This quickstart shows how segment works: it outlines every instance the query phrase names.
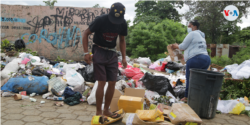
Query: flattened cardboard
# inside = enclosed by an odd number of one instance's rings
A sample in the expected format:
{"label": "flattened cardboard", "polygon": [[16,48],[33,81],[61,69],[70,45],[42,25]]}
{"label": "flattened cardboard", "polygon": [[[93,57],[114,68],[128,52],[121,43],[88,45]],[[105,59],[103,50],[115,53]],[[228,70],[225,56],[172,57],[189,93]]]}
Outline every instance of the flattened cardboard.
{"label": "flattened cardboard", "polygon": [[[125,92],[124,95],[128,96],[140,97],[143,98],[145,94],[145,90],[143,89],[137,89],[129,88],[125,88]],[[110,111],[113,112],[118,110],[118,101],[121,95],[123,95],[119,90],[115,89],[115,90],[111,103],[110,107]]]}
{"label": "flattened cardboard", "polygon": [[134,113],[126,113],[124,117],[123,118],[122,123],[132,125],[175,125],[171,123],[166,121],[157,123],[158,122],[144,122],[143,120],[139,119],[138,115]]}
{"label": "flattened cardboard", "polygon": [[185,63],[183,53],[182,55],[181,50],[177,49],[173,50],[172,47],[172,45],[173,44],[167,46],[167,47],[169,55],[172,61],[181,61],[181,62],[184,66]]}
{"label": "flattened cardboard", "polygon": [[202,122],[202,120],[200,118],[193,110],[190,106],[184,103],[174,103],[172,106],[172,108],[170,112],[169,114],[168,112],[168,116],[173,124],[184,124],[188,122],[193,123],[201,124]]}
{"label": "flattened cardboard", "polygon": [[110,106],[110,111],[113,112],[118,110],[118,105],[117,104],[119,99],[122,94],[119,90],[115,89],[115,90]]}
{"label": "flattened cardboard", "polygon": [[143,98],[145,94],[145,89],[137,89],[129,88],[125,88],[125,92],[124,95],[129,96],[139,97]]}

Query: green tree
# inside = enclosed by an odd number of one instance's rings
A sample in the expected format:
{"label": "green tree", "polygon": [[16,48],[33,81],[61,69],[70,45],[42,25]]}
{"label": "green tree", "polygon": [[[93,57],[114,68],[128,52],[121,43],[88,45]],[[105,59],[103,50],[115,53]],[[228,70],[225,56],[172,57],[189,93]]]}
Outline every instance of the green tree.
{"label": "green tree", "polygon": [[248,40],[247,44],[246,42],[246,46],[244,49],[244,47],[239,50],[241,51],[237,52],[234,56],[233,54],[232,61],[235,63],[240,64],[246,60],[249,60],[250,58],[250,40]]}
{"label": "green tree", "polygon": [[98,4],[97,4],[92,7],[94,8],[103,8]]}
{"label": "green tree", "polygon": [[131,31],[131,33],[127,47],[127,52],[131,52],[131,56],[132,58],[143,57],[150,57],[151,60],[156,60],[160,58],[167,56],[163,53],[167,51],[167,45],[174,43],[181,43],[187,34],[186,27],[181,24],[182,23],[176,22],[172,20],[165,19],[160,23],[156,24],[155,22],[151,22],[147,24],[145,22],[141,22],[136,25]]}
{"label": "green tree", "polygon": [[[206,35],[206,39],[208,43],[220,43],[218,42],[225,43],[232,43],[233,40],[231,35],[239,31],[241,29],[236,24],[242,20],[240,18],[244,16],[247,17],[248,11],[247,9],[250,5],[249,1],[185,1],[185,4],[189,6],[189,10],[185,15],[184,17],[189,21],[192,19],[198,19],[201,25],[200,28]],[[239,10],[239,14],[240,12],[238,19],[235,21],[227,21],[224,17],[222,11],[223,13],[224,8],[229,5],[235,5]],[[223,37],[224,41],[220,38]]]}
{"label": "green tree", "polygon": [[159,1],[153,0],[155,1],[139,1],[134,5],[138,8],[134,11],[136,12],[136,16],[133,23],[135,24],[141,22],[141,21],[146,22],[159,22],[164,19],[166,18],[171,19],[176,21],[180,21],[180,18],[181,16],[176,9],[177,8],[182,8],[183,6],[183,2],[181,1]]}

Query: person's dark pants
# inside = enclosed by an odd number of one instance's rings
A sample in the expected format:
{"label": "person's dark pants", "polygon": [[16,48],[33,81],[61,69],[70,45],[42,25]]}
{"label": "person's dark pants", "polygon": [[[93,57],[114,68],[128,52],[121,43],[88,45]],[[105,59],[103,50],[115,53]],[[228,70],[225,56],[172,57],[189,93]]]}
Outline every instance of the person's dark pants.
{"label": "person's dark pants", "polygon": [[115,81],[117,80],[118,66],[118,57],[116,52],[110,50],[106,50],[97,46],[94,45],[93,48],[93,62],[94,72],[95,80],[100,81]]}
{"label": "person's dark pants", "polygon": [[190,70],[188,69],[192,68],[203,69],[208,69],[211,62],[211,60],[209,56],[207,55],[200,54],[200,55],[195,56],[190,59],[186,62],[186,84],[185,97],[188,97],[189,82]]}

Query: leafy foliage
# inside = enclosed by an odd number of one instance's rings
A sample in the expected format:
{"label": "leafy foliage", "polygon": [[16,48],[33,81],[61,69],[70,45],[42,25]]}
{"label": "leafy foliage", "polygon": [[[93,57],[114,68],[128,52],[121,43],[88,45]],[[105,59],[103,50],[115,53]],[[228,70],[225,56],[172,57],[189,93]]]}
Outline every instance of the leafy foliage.
{"label": "leafy foliage", "polygon": [[244,114],[250,117],[250,111],[245,110],[240,113],[240,114]]}
{"label": "leafy foliage", "polygon": [[176,9],[177,8],[182,8],[183,6],[183,2],[181,1],[158,1],[155,0],[151,1],[138,1],[134,6],[138,8],[134,11],[136,12],[136,16],[133,23],[136,24],[142,21],[145,22],[161,22],[159,21],[168,18],[166,19],[171,19],[176,21],[180,21],[180,18],[181,16]]}
{"label": "leafy foliage", "polygon": [[167,51],[167,45],[175,43],[181,43],[186,35],[187,34],[186,29],[181,23],[175,22],[172,20],[165,19],[160,23],[157,24],[153,22],[151,22],[147,24],[143,22],[141,22],[134,27],[131,31],[131,35],[129,36],[130,38],[127,47],[127,51],[131,52],[131,56],[132,58],[143,57],[150,57],[151,60],[157,60],[157,59],[166,57],[166,56],[163,52]]}
{"label": "leafy foliage", "polygon": [[97,4],[92,7],[94,8],[105,8],[103,7],[102,7],[98,4]]}
{"label": "leafy foliage", "polygon": [[52,0],[54,1],[48,0],[46,1],[42,1],[44,2],[46,6],[50,6],[51,9],[53,9],[55,3],[57,3],[57,0]]}
{"label": "leafy foliage", "polygon": [[223,66],[224,68],[224,66],[232,64],[232,60],[228,57],[224,55],[225,56],[218,57],[220,56],[216,56],[211,58],[211,63],[221,66]]}
{"label": "leafy foliage", "polygon": [[223,100],[237,99],[236,98],[247,96],[246,97],[250,98],[250,79],[245,79],[247,80],[224,80],[224,82],[223,82],[220,94],[220,98]]}
{"label": "leafy foliage", "polygon": [[245,48],[241,48],[241,50],[234,55],[233,54],[232,61],[235,63],[240,64],[246,60],[249,60],[250,58],[250,42],[247,43]]}
{"label": "leafy foliage", "polygon": [[10,42],[6,39],[2,41],[1,44],[1,51],[4,51],[5,48],[10,46]]}

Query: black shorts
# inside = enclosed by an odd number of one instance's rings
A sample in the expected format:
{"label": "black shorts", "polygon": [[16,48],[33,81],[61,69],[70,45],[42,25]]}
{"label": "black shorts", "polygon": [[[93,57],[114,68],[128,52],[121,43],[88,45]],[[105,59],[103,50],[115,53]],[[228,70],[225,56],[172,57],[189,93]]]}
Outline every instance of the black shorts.
{"label": "black shorts", "polygon": [[93,60],[94,72],[95,80],[100,81],[115,81],[117,80],[118,66],[118,57],[116,52],[110,50],[106,50],[95,45],[94,44],[92,49],[93,55]]}

